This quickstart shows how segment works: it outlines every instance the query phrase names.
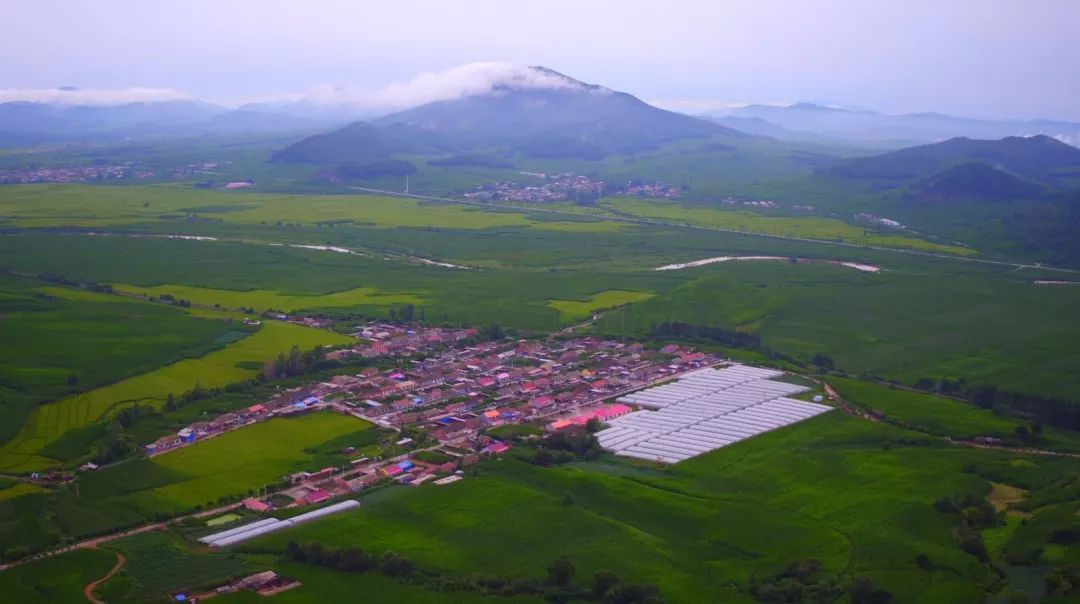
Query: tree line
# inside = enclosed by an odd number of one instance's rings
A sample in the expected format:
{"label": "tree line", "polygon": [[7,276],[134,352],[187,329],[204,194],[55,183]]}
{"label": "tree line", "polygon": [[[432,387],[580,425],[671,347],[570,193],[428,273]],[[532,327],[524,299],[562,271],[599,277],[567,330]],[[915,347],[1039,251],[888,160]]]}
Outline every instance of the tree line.
{"label": "tree line", "polygon": [[405,556],[395,552],[369,553],[358,547],[336,549],[324,547],[320,542],[302,544],[296,541],[289,541],[282,556],[288,561],[319,566],[341,572],[376,572],[432,591],[443,592],[451,591],[472,592],[502,597],[539,596],[550,602],[586,601],[607,604],[660,604],[664,601],[658,588],[653,584],[624,582],[614,572],[605,570],[597,571],[587,586],[575,583],[576,567],[568,557],[560,557],[550,562],[544,570],[545,579],[516,579],[480,574],[462,577],[430,569],[421,569]]}

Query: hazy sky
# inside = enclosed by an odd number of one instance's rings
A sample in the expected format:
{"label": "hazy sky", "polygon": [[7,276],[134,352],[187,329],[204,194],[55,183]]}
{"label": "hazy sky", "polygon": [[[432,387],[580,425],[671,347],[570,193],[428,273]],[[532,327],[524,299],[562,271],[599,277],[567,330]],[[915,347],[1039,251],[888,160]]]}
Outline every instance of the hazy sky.
{"label": "hazy sky", "polygon": [[68,85],[102,92],[135,87],[174,90],[213,101],[232,103],[344,86],[353,96],[384,91],[392,84],[475,61],[545,65],[574,77],[655,100],[687,102],[682,105],[812,100],[893,112],[932,111],[983,117],[1049,117],[1080,120],[1080,0],[992,0],[618,1],[402,0],[385,1],[169,0],[3,0],[5,17],[0,35],[0,89],[45,89]]}

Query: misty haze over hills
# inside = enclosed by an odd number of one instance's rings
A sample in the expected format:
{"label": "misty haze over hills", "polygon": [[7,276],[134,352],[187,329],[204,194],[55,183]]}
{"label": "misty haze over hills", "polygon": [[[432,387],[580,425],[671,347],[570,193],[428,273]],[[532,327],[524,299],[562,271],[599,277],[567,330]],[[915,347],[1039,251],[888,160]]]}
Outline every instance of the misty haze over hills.
{"label": "misty haze over hills", "polygon": [[808,103],[798,103],[786,106],[752,105],[707,114],[708,117],[722,124],[754,133],[789,140],[822,140],[907,143],[935,141],[953,137],[962,137],[990,139],[1011,136],[1047,135],[1073,145],[1080,143],[1080,124],[1053,120],[990,120],[959,117],[935,113],[917,113],[901,115],[889,115],[866,110],[851,110]]}
{"label": "misty haze over hills", "polygon": [[[570,93],[583,91],[614,96],[608,107],[618,102],[631,113],[656,109],[629,95],[579,81],[543,67],[528,67],[499,63],[475,63],[424,75],[368,93],[350,88],[326,88],[273,100],[244,103],[232,108],[193,99],[177,91],[138,88],[125,91],[83,91],[69,87],[53,90],[6,91],[0,98],[31,98],[0,103],[0,145],[8,147],[66,142],[95,142],[133,138],[154,138],[224,134],[260,134],[325,130],[357,120],[372,120],[385,127],[392,119],[417,130],[431,130],[441,102],[444,114],[440,128],[463,135],[465,121],[454,127],[445,121],[445,103],[471,98],[473,117],[486,111],[519,113],[519,119],[536,119],[538,112],[524,113],[528,104],[543,105],[544,90],[548,100],[576,98]],[[731,130],[783,140],[836,142],[897,147],[955,137],[992,138],[1043,134],[1074,145],[1080,140],[1080,124],[1050,120],[984,120],[929,113],[890,115],[864,110],[857,111],[798,102],[790,106],[752,105],[707,113],[704,117]],[[558,118],[548,108],[548,117],[514,135],[534,137],[557,121],[564,127],[589,122],[593,133],[579,133],[595,147],[598,137],[620,137],[619,128],[595,120],[609,110],[597,110],[597,104],[561,104]],[[705,129],[700,124],[667,111],[663,131],[655,130],[649,136],[657,141],[681,138],[687,129]],[[502,95],[509,90],[530,91],[532,99],[511,110]],[[499,125],[484,123],[490,134],[515,126],[512,120]],[[643,148],[639,145],[617,143],[612,148]],[[558,140],[564,135],[548,132]]]}

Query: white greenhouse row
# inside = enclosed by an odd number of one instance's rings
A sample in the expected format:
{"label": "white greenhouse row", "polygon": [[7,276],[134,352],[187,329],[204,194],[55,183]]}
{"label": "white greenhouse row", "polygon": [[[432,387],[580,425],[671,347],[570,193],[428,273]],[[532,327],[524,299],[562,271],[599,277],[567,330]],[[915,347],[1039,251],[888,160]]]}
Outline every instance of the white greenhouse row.
{"label": "white greenhouse row", "polygon": [[723,369],[704,369],[687,375],[677,381],[621,397],[619,402],[655,410],[637,411],[609,421],[610,427],[597,433],[597,438],[603,447],[620,455],[669,463],[681,461],[776,428],[792,424],[830,410],[829,406],[786,398],[809,389],[803,386],[768,379],[784,375],[781,371],[734,365]]}
{"label": "white greenhouse row", "polygon": [[281,520],[274,518],[263,519],[243,526],[216,533],[201,538],[198,540],[214,548],[225,547],[307,522],[318,518],[361,506],[358,501],[352,500],[346,500],[341,502],[287,519]]}

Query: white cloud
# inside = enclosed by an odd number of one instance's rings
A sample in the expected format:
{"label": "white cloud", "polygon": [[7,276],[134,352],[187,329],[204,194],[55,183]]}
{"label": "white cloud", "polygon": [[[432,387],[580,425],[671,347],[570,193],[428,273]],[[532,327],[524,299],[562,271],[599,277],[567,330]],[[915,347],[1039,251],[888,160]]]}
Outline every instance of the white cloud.
{"label": "white cloud", "polygon": [[764,105],[782,107],[791,105],[791,101],[778,101],[751,103],[744,101],[730,101],[710,99],[654,99],[646,101],[653,105],[667,110],[696,115],[723,113],[735,109],[746,107],[752,105]]}
{"label": "white cloud", "polygon": [[[441,100],[451,100],[495,92],[500,88],[569,89],[581,89],[585,86],[577,81],[550,71],[526,66],[496,62],[479,62],[466,64],[441,71],[421,73],[407,81],[391,83],[375,90],[367,90],[352,86],[320,86],[301,94],[291,94],[275,97],[273,101],[306,101],[321,105],[351,105],[367,109],[401,109]],[[607,91],[598,86],[595,90]]]}
{"label": "white cloud", "polygon": [[120,89],[79,89],[66,87],[50,89],[0,89],[0,102],[8,102],[23,101],[67,105],[115,105],[140,102],[154,102],[191,99],[190,95],[174,89],[150,88],[136,87]]}

